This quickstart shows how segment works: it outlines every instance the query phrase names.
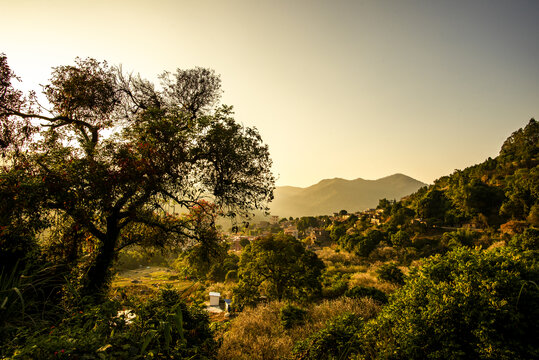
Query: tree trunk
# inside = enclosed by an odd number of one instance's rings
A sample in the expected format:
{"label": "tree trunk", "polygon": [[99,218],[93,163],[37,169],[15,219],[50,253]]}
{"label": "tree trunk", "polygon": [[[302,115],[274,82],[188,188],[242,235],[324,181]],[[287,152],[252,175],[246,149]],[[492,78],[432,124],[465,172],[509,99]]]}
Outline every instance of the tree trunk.
{"label": "tree trunk", "polygon": [[107,217],[107,231],[103,239],[101,240],[102,244],[97,250],[97,254],[86,275],[86,280],[82,292],[83,297],[86,295],[95,298],[100,298],[104,296],[110,285],[111,277],[111,271],[115,255],[115,251],[117,240],[119,236],[119,231],[117,227],[117,220],[113,217]]}

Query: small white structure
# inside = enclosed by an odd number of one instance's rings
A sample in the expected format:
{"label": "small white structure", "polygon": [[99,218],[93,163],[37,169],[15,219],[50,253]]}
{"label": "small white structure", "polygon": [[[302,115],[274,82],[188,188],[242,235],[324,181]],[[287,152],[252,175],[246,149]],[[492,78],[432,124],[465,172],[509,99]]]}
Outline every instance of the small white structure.
{"label": "small white structure", "polygon": [[219,306],[220,297],[220,293],[216,292],[211,292],[209,293],[210,301],[210,306]]}

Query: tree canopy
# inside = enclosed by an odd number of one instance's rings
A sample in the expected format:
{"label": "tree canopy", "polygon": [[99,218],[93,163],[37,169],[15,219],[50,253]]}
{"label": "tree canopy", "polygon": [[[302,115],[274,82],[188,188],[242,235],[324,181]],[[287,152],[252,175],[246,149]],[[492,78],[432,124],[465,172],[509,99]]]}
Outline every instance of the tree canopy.
{"label": "tree canopy", "polygon": [[[13,86],[17,79],[8,65],[5,55],[0,55],[0,151],[4,160],[0,176],[2,247],[8,247],[16,242],[17,229],[25,225],[27,234],[40,231],[55,224],[73,229],[71,237],[64,237],[65,246],[74,249],[74,259],[79,260],[85,255],[87,290],[91,293],[100,291],[106,286],[114,256],[120,249],[135,243],[162,245],[168,242],[184,244],[187,239],[201,240],[207,236],[216,214],[231,215],[264,209],[273,196],[274,180],[269,152],[256,129],[244,127],[234,121],[232,107],[218,104],[221,92],[220,78],[210,69],[198,68],[162,74],[160,88],[140,77],[125,73],[121,69],[93,59],[76,59],[74,65],[54,67],[49,83],[43,86],[43,94],[49,103],[41,105],[33,92],[25,96]],[[201,230],[201,216],[177,215],[195,207],[207,218],[206,230]]]}
{"label": "tree canopy", "polygon": [[247,305],[255,303],[259,296],[263,294],[273,299],[295,299],[300,300],[321,291],[321,285],[320,278],[324,265],[314,252],[307,250],[301,242],[290,236],[279,234],[254,241],[244,249],[240,257],[238,277],[240,282],[234,292],[237,300],[242,304]]}
{"label": "tree canopy", "polygon": [[369,324],[365,333],[365,347],[375,351],[366,358],[403,359],[475,358],[480,359],[529,359],[538,357],[536,342],[539,294],[537,283],[539,274],[535,254],[531,252],[519,252],[506,248],[493,249],[485,251],[460,247],[443,256],[437,255],[426,260],[421,267],[413,269],[404,286],[393,295],[389,304],[382,310],[377,319]]}

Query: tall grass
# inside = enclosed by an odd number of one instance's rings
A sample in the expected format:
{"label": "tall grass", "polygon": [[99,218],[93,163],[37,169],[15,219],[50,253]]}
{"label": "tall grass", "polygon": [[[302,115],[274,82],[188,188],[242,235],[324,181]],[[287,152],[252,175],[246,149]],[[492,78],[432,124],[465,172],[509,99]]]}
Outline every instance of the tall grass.
{"label": "tall grass", "polygon": [[228,330],[222,336],[222,344],[218,353],[218,359],[236,359],[240,360],[255,359],[261,359],[266,360],[287,358],[296,342],[305,338],[324,327],[329,320],[345,313],[353,314],[366,319],[374,318],[380,310],[380,306],[370,298],[354,299],[344,297],[333,300],[326,300],[318,304],[314,304],[306,308],[307,312],[304,324],[287,329],[282,326],[280,315],[280,309],[285,306],[286,302],[271,302],[265,305],[261,305],[256,308],[246,310],[233,320]]}

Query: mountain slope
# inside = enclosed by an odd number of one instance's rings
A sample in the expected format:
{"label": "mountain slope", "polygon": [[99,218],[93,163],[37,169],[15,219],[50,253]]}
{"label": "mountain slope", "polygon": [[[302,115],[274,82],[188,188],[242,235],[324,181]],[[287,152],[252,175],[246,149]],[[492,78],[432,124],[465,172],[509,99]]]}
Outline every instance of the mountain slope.
{"label": "mountain slope", "polygon": [[311,216],[329,214],[345,209],[349,211],[356,211],[376,207],[381,198],[399,199],[414,192],[426,184],[402,174],[395,174],[390,176],[375,180],[367,180],[359,178],[354,180],[347,180],[339,178],[325,179],[314,185],[304,188],[285,186],[276,188],[274,192],[275,199],[270,205],[271,213],[283,217]]}

